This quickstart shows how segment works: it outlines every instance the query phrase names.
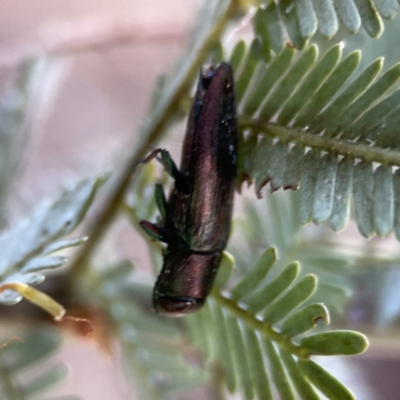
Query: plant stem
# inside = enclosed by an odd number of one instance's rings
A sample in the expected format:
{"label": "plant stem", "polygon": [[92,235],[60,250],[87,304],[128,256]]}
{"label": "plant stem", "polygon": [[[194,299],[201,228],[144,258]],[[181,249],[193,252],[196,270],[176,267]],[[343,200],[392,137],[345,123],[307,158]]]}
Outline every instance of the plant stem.
{"label": "plant stem", "polygon": [[231,0],[214,24],[210,31],[201,42],[193,47],[180,73],[175,76],[153,114],[151,120],[143,127],[137,147],[122,167],[115,184],[96,219],[96,223],[88,232],[89,240],[82,248],[71,264],[69,276],[71,280],[74,280],[85,272],[89,265],[89,261],[94,251],[114,220],[140,160],[144,158],[149,149],[155,145],[179,109],[182,97],[187,96],[193,81],[200,67],[210,52],[222,35],[227,25],[238,13],[241,9],[241,2],[237,0]]}
{"label": "plant stem", "polygon": [[281,346],[291,353],[304,360],[308,360],[310,355],[309,350],[303,347],[297,345],[292,342],[290,337],[281,334],[273,329],[271,325],[266,321],[259,320],[251,311],[240,307],[236,301],[226,297],[217,289],[212,289],[211,294],[218,304],[228,310],[234,316],[241,319],[247,326],[260,332],[265,337]]}
{"label": "plant stem", "polygon": [[338,139],[327,138],[319,135],[307,132],[296,128],[284,127],[271,123],[266,123],[247,117],[241,116],[239,119],[240,126],[244,129],[251,129],[262,132],[268,135],[278,139],[284,142],[288,142],[319,150],[325,151],[331,154],[337,153],[337,154],[364,160],[368,162],[376,162],[385,165],[391,165],[400,166],[400,152],[373,147],[367,145],[355,143]]}

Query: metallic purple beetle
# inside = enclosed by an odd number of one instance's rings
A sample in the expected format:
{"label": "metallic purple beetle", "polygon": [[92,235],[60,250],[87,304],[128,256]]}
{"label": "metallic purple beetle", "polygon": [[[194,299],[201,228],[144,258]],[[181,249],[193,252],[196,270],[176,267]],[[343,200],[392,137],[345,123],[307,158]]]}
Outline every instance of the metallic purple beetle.
{"label": "metallic purple beetle", "polygon": [[156,155],[176,182],[167,201],[161,185],[156,185],[156,201],[164,222],[159,226],[146,221],[140,221],[141,226],[151,237],[166,243],[163,266],[154,288],[153,297],[153,305],[157,312],[173,315],[180,315],[196,311],[202,306],[211,288],[229,237],[232,213],[237,163],[237,127],[232,67],[226,63],[222,63],[217,68],[211,67],[201,74],[187,126],[182,152],[181,165],[179,171],[166,149],[157,149],[146,158],[146,162]]}

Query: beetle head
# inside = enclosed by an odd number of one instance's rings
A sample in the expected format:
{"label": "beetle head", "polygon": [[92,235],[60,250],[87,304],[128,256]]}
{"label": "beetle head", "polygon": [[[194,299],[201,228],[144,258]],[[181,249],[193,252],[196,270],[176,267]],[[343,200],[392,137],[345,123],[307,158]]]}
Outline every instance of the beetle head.
{"label": "beetle head", "polygon": [[217,252],[208,254],[184,253],[168,251],[164,257],[164,262],[162,270],[157,280],[153,294],[153,305],[156,312],[175,316],[179,316],[196,311],[202,306],[211,288],[213,282],[222,256],[221,252]]}

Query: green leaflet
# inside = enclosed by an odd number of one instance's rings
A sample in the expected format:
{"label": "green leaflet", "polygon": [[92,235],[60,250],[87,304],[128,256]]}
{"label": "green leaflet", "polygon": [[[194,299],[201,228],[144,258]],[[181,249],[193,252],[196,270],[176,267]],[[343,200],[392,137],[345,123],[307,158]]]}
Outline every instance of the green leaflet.
{"label": "green leaflet", "polygon": [[267,209],[270,210],[264,224],[265,233],[264,234],[266,242],[274,245],[282,252],[287,251],[285,250],[293,244],[293,232],[297,230],[299,226],[295,220],[296,218],[295,213],[291,212],[290,207],[291,203],[287,204],[287,199],[281,196],[266,196],[265,201]]}
{"label": "green leaflet", "polygon": [[[381,34],[383,30],[383,24],[381,18],[392,19],[397,13],[399,7],[395,0],[301,0],[297,1],[291,0],[285,0],[280,2],[278,7],[274,2],[269,2],[267,8],[263,11],[265,15],[264,18],[259,17],[261,22],[257,21],[258,26],[263,22],[266,25],[272,45],[274,36],[280,37],[284,35],[278,31],[286,31],[294,47],[300,49],[304,47],[308,39],[312,37],[317,30],[327,38],[331,38],[339,29],[339,20],[349,33],[355,33],[359,31],[362,26],[369,36],[377,39]],[[279,51],[279,45],[272,46],[275,52]],[[270,27],[273,23],[274,27]]]}
{"label": "green leaflet", "polygon": [[248,355],[245,346],[244,340],[239,321],[231,315],[227,315],[225,322],[226,330],[229,332],[228,337],[228,342],[230,350],[233,354],[233,358],[238,372],[240,384],[243,390],[244,398],[247,400],[252,400],[254,395],[254,388],[252,379],[249,368],[248,359]]}
{"label": "green leaflet", "polygon": [[259,399],[268,400],[272,400],[272,395],[266,368],[264,361],[260,340],[256,333],[252,330],[246,327],[244,328],[246,343],[246,348],[248,356],[250,372],[250,375],[253,379],[254,384],[256,393]]}
{"label": "green leaflet", "polygon": [[380,122],[375,128],[373,132],[365,138],[369,141],[372,141],[372,137],[376,137],[375,145],[379,148],[392,148],[397,151],[398,143],[397,144],[398,139],[397,128],[399,124],[400,119],[399,118],[398,108],[394,107]]}
{"label": "green leaflet", "polygon": [[335,34],[338,28],[338,21],[333,3],[329,1],[313,1],[314,7],[319,26],[319,30],[324,37],[331,38]]}
{"label": "green leaflet", "polygon": [[382,122],[381,121],[396,108],[394,105],[398,104],[400,100],[400,91],[396,91],[396,92],[387,97],[372,107],[366,112],[350,127],[344,131],[343,136],[346,137],[350,135],[356,138],[359,137],[359,140],[363,140],[367,139],[372,140],[376,140],[378,134],[380,133],[379,126]]}
{"label": "green leaflet", "polygon": [[354,396],[351,391],[338,381],[331,375],[314,362],[312,361],[298,361],[298,365],[312,383],[324,394],[331,400],[356,400]]}
{"label": "green leaflet", "polygon": [[297,277],[299,272],[299,263],[292,263],[276,278],[270,282],[266,284],[260,288],[255,292],[246,300],[246,304],[253,310],[257,313],[267,306],[289,287],[292,283]]}
{"label": "green leaflet", "polygon": [[268,169],[268,176],[271,177],[270,187],[272,192],[273,192],[281,188],[283,184],[284,174],[286,167],[286,163],[288,151],[288,144],[280,142],[277,142],[273,147],[271,156],[270,165]]}
{"label": "green leaflet", "polygon": [[255,266],[246,274],[243,277],[230,291],[230,292],[235,299],[239,300],[245,296],[257,286],[264,278],[266,276],[276,260],[276,252],[274,248],[270,248],[264,252],[264,253],[257,262]]}
{"label": "green leaflet", "polygon": [[364,162],[360,162],[354,167],[353,188],[353,195],[355,211],[355,215],[359,231],[364,237],[368,238],[373,235],[373,227],[372,216],[373,204],[372,200],[373,180],[372,164]]}
{"label": "green leaflet", "polygon": [[274,116],[291,94],[293,90],[302,79],[307,72],[311,69],[317,57],[317,48],[315,45],[309,47],[303,51],[300,57],[287,74],[271,93],[271,95],[263,105],[259,113],[259,118],[262,120],[269,120]]}
{"label": "green leaflet", "polygon": [[299,0],[296,4],[297,17],[299,24],[299,28],[302,38],[309,38],[314,35],[317,29],[317,22],[312,0]]}
{"label": "green leaflet", "polygon": [[320,160],[320,165],[318,169],[313,203],[312,216],[314,222],[318,224],[327,220],[331,215],[333,207],[335,182],[337,166],[337,157],[326,153]]}
{"label": "green leaflet", "polygon": [[372,0],[354,0],[359,10],[362,21],[363,26],[366,31],[371,37],[375,38],[379,38],[382,33],[383,29],[383,25],[380,17],[378,13]]}
{"label": "green leaflet", "polygon": [[77,246],[86,242],[88,238],[86,237],[82,237],[84,238],[59,240],[56,242],[54,242],[47,246],[43,252],[43,255],[47,255],[58,251]]}
{"label": "green leaflet", "polygon": [[327,309],[324,305],[320,303],[315,303],[317,304],[312,304],[296,312],[289,317],[283,324],[280,329],[281,333],[286,334],[291,337],[293,337],[308,331],[312,329],[316,325],[317,321],[322,319],[327,326],[329,323],[329,314]]}
{"label": "green leaflet", "polygon": [[257,145],[257,134],[254,132],[248,132],[247,138],[245,139],[242,131],[241,135],[239,131],[239,143],[238,166],[238,172],[237,187],[240,192],[241,186],[244,181],[253,182],[254,180],[255,169],[254,168],[256,155]]}
{"label": "green leaflet", "polygon": [[389,19],[393,19],[396,14],[398,10],[399,6],[398,2],[395,0],[375,0],[375,6],[382,18]]}
{"label": "green leaflet", "polygon": [[304,375],[298,366],[291,354],[283,350],[280,350],[280,354],[291,379],[296,389],[300,396],[304,400],[319,400],[319,397],[317,393],[314,389],[312,385]]}
{"label": "green leaflet", "polygon": [[373,208],[374,222],[374,228],[377,234],[381,236],[386,236],[393,230],[394,216],[394,201],[393,182],[392,167],[385,167],[381,165],[374,172],[373,196],[374,200]]}
{"label": "green leaflet", "polygon": [[271,374],[276,387],[282,399],[289,400],[295,400],[295,397],[287,375],[281,360],[273,344],[268,341],[264,341],[263,346],[264,350],[270,364]]}
{"label": "green leaflet", "polygon": [[316,116],[331,99],[349,78],[355,70],[359,63],[361,58],[361,55],[359,51],[355,51],[349,55],[342,61],[338,64],[332,73],[328,77],[309,102],[303,107],[295,121],[294,126],[299,127],[308,126]]}
{"label": "green leaflet", "polygon": [[255,39],[252,43],[249,49],[247,54],[247,58],[239,74],[236,78],[236,86],[235,84],[236,92],[236,103],[240,104],[252,77],[257,66],[257,63],[260,57],[261,47],[259,40]]}
{"label": "green leaflet", "polygon": [[[377,82],[369,87],[367,91],[355,101],[351,105],[341,117],[340,122],[342,129],[346,128],[373,103],[397,83],[400,78],[400,64],[397,64],[379,78]],[[364,73],[368,72],[365,77],[370,79],[374,77],[376,71],[375,71],[370,67],[379,67],[380,58],[373,63],[371,65]],[[347,135],[345,134],[342,136],[348,139],[355,139],[350,130]],[[341,131],[340,126],[334,131],[336,133]],[[358,85],[358,79],[353,83]],[[368,81],[364,82],[360,82],[365,85]],[[370,72],[372,72],[372,76],[368,76]],[[364,78],[361,74],[359,78]]]}
{"label": "green leaflet", "polygon": [[284,172],[283,183],[283,189],[298,189],[301,177],[301,170],[298,166],[300,165],[302,160],[304,156],[304,148],[300,146],[294,146],[288,156],[286,162],[286,167]]}
{"label": "green leaflet", "polygon": [[345,227],[350,217],[350,200],[352,192],[352,184],[354,164],[354,160],[350,158],[343,158],[339,163],[337,169],[335,184],[333,203],[331,217],[330,215],[331,226],[334,231],[339,231]]}
{"label": "green leaflet", "polygon": [[[219,355],[217,359],[221,364],[229,391],[233,393],[239,389],[246,399],[252,399],[256,394],[260,398],[271,399],[272,384],[284,399],[294,399],[297,394],[304,399],[318,399],[315,389],[322,386],[311,381],[296,359],[303,360],[313,355],[330,354],[358,354],[366,349],[368,343],[364,335],[349,331],[334,331],[309,335],[320,318],[329,325],[329,313],[324,305],[313,302],[302,309],[297,308],[314,293],[318,285],[314,275],[306,275],[296,281],[299,270],[298,263],[292,263],[282,272],[274,271],[275,252],[269,249],[263,255],[257,263],[244,274],[239,282],[229,291],[222,291],[216,286],[212,291],[210,300],[213,323],[209,326]],[[338,260],[333,265],[328,254],[322,252],[320,257],[315,258],[315,263],[324,262],[324,253],[328,263],[326,268],[336,267]],[[193,335],[200,344],[206,335],[199,330]],[[303,334],[300,344],[291,339]],[[341,394],[342,388],[338,382],[338,390]],[[263,356],[267,358],[267,364]]]}
{"label": "green leaflet", "polygon": [[246,51],[246,47],[245,42],[242,40],[238,42],[237,43],[231,54],[229,62],[234,72],[235,73],[236,73],[241,62],[244,56]]}
{"label": "green leaflet", "polygon": [[314,292],[316,288],[316,277],[312,275],[307,275],[298,281],[284,296],[280,298],[274,303],[269,306],[263,314],[264,319],[272,324],[278,322],[290,313],[294,309],[301,304],[311,296]]}
{"label": "green leaflet", "polygon": [[[38,284],[44,280],[44,275],[35,272],[56,268],[66,263],[69,259],[65,257],[44,257],[48,254],[61,249],[83,243],[85,238],[66,240],[65,238],[82,220],[93,200],[101,181],[97,179],[86,179],[72,189],[64,191],[55,203],[43,202],[33,213],[30,219],[21,222],[8,232],[0,236],[0,243],[2,250],[0,258],[0,270],[2,278],[2,283],[9,282],[18,282],[30,285]],[[0,302],[7,304],[15,304],[23,298],[17,293],[7,290],[0,294]]]}
{"label": "green leaflet", "polygon": [[279,14],[279,10],[275,2],[270,2],[265,10],[265,13],[261,14],[263,17],[269,33],[269,38],[271,41],[271,47],[277,55],[283,48],[284,46],[284,34],[283,27],[280,20]]}
{"label": "green leaflet", "polygon": [[294,50],[286,46],[271,62],[262,72],[254,89],[249,95],[243,108],[244,114],[253,115],[260,106],[263,100],[277,81],[278,81],[290,64],[295,54]]}
{"label": "green leaflet", "polygon": [[[369,97],[376,98],[380,95],[376,93],[367,94],[363,97],[364,101],[354,101],[364,93],[371,84],[375,78],[381,71],[383,64],[383,58],[378,58],[367,67],[363,72],[359,74],[357,78],[323,111],[309,127],[316,132],[324,130],[324,136],[329,137],[342,130],[342,126],[346,127],[358,117],[368,107],[370,103],[364,100]],[[331,124],[335,119],[340,120],[340,124]]]}
{"label": "green leaflet", "polygon": [[282,20],[285,25],[286,30],[291,42],[295,48],[301,49],[304,48],[307,42],[307,38],[303,36],[301,31],[299,22],[297,18],[296,2],[293,0],[283,0],[279,2],[278,6]]}
{"label": "green leaflet", "polygon": [[278,117],[278,123],[282,124],[286,124],[292,120],[301,108],[314,94],[318,88],[325,80],[336,66],[341,56],[342,52],[340,45],[336,45],[329,49],[328,51],[307,76],[294,93],[284,105]]}
{"label": "green leaflet", "polygon": [[229,332],[226,327],[225,321],[225,316],[223,310],[219,307],[214,304],[212,300],[207,300],[211,303],[211,307],[213,316],[213,320],[215,328],[215,333],[219,357],[219,359],[222,365],[227,386],[228,390],[232,393],[236,392],[238,388],[237,371],[236,373],[237,366],[234,362],[233,358],[233,354],[226,339],[229,335]]}
{"label": "green leaflet", "polygon": [[258,37],[261,43],[261,59],[265,61],[265,62],[269,62],[271,58],[271,46],[268,28],[268,25],[264,22],[266,10],[259,8],[253,20],[253,24],[254,32],[255,36]]}
{"label": "green leaflet", "polygon": [[219,42],[211,52],[211,57],[213,61],[214,64],[217,65],[221,63],[221,62],[225,60],[224,51],[224,49],[221,43]]}
{"label": "green leaflet", "polygon": [[365,336],[360,333],[352,331],[338,331],[324,332],[308,336],[302,339],[301,346],[305,347],[310,351],[312,355],[351,355],[363,353],[366,349],[368,345],[368,342]]}
{"label": "green leaflet", "polygon": [[266,178],[266,171],[268,175],[268,169],[270,164],[270,159],[272,151],[272,139],[268,137],[263,136],[257,146],[257,150],[256,157],[254,161],[254,171],[255,169],[254,184],[255,192],[260,199],[261,195],[260,189],[268,182],[268,176]]}
{"label": "green leaflet", "polygon": [[301,224],[305,224],[312,219],[312,214],[314,198],[315,188],[317,180],[317,175],[315,172],[319,170],[318,168],[320,159],[320,154],[316,152],[311,150],[305,155],[302,167],[302,172],[301,185],[302,189],[300,192],[300,207],[299,212]]}
{"label": "green leaflet", "polygon": [[360,29],[361,23],[361,19],[353,0],[335,0],[335,7],[338,17],[347,29],[352,33],[356,33]]}

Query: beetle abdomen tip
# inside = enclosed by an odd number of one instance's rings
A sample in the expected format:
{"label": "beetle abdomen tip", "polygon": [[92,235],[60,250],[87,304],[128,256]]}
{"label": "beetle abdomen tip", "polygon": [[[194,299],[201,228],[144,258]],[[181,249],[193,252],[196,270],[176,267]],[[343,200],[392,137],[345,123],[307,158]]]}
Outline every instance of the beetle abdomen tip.
{"label": "beetle abdomen tip", "polygon": [[154,307],[156,312],[173,316],[179,316],[193,312],[197,311],[204,304],[204,300],[200,299],[190,296],[173,296],[159,295],[154,303]]}

